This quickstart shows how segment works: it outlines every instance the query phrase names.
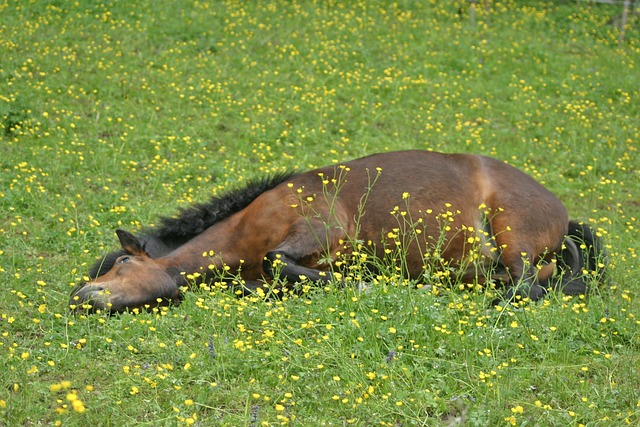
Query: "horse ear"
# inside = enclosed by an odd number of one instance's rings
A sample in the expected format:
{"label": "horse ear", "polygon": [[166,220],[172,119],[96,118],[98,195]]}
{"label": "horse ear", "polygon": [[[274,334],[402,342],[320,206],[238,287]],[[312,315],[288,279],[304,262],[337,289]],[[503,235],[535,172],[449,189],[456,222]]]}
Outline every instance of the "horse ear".
{"label": "horse ear", "polygon": [[149,256],[145,250],[143,245],[138,238],[131,233],[117,228],[116,233],[123,248],[127,252],[132,255],[137,256]]}

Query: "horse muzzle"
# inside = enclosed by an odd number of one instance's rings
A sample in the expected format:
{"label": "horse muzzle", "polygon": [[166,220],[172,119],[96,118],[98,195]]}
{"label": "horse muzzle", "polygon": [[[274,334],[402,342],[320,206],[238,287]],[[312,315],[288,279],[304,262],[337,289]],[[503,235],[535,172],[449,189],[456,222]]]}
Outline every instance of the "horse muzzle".
{"label": "horse muzzle", "polygon": [[110,292],[102,286],[84,283],[75,287],[72,291],[69,303],[69,306],[72,312],[76,313],[87,312],[95,312],[100,310],[105,311],[115,311],[112,303],[110,300]]}
{"label": "horse muzzle", "polygon": [[183,298],[181,291],[178,287],[160,296],[153,297],[137,295],[128,295],[117,289],[110,289],[106,286],[102,284],[83,283],[78,285],[72,290],[69,302],[70,310],[74,313],[94,313],[100,311],[112,314],[123,312],[131,309],[150,310],[159,306],[172,305],[176,306],[180,304]]}

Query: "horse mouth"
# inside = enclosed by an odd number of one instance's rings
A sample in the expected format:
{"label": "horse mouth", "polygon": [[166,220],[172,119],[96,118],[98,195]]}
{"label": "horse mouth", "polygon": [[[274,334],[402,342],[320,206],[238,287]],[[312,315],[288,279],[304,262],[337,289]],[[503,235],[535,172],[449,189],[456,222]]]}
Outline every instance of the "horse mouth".
{"label": "horse mouth", "polygon": [[97,285],[92,285],[85,283],[83,283],[78,285],[72,290],[69,305],[70,310],[74,313],[78,313],[87,312],[91,313],[99,311],[112,311],[112,305],[109,301],[109,292],[104,287]]}

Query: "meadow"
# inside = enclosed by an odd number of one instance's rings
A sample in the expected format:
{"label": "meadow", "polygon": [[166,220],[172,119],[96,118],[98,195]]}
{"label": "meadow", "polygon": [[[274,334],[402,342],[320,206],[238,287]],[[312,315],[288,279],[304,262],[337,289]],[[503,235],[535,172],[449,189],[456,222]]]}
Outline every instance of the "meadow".
{"label": "meadow", "polygon": [[[223,426],[319,425],[334,426],[615,426],[640,424],[640,277],[638,266],[640,191],[640,22],[632,15],[622,43],[613,21],[621,7],[573,1],[435,1],[193,1],[82,2],[1,0],[0,13],[0,426],[168,425]],[[182,208],[265,175],[288,170],[305,170],[376,152],[412,148],[491,155],[522,169],[560,196],[573,218],[589,222],[606,242],[609,281],[581,298],[552,293],[542,302],[492,308],[492,289],[461,290],[457,283],[442,283],[420,292],[397,280],[377,280],[366,293],[333,285],[282,299],[238,298],[227,289],[193,286],[180,306],[140,313],[71,315],[68,295],[97,257],[117,247],[116,227],[134,231]]]}

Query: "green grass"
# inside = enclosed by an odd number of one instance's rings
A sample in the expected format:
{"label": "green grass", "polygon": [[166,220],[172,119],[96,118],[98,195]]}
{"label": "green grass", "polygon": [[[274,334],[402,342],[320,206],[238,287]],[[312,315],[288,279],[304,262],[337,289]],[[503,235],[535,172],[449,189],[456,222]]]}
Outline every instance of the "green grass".
{"label": "green grass", "polygon": [[[618,30],[607,23],[620,7],[565,1],[493,1],[488,13],[479,5],[472,26],[467,2],[192,2],[30,2],[0,1],[0,235],[0,425],[252,425],[536,425],[609,426],[640,424],[640,310],[636,243],[639,239],[640,35],[637,17],[631,20],[624,43],[618,46]],[[188,292],[182,306],[155,313],[71,317],[67,310],[68,294],[97,256],[116,246],[115,227],[133,230],[226,188],[240,186],[248,179],[281,170],[319,166],[379,151],[409,148],[489,154],[523,169],[565,200],[572,217],[589,221],[608,242],[611,283],[585,299],[551,295],[545,302],[500,310],[490,309],[485,292],[439,288],[420,292],[392,283],[379,283],[366,293],[332,287],[281,301],[239,299],[222,290]]]}

